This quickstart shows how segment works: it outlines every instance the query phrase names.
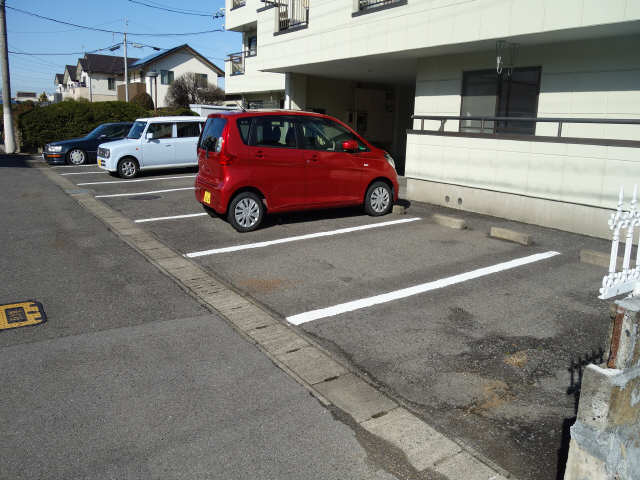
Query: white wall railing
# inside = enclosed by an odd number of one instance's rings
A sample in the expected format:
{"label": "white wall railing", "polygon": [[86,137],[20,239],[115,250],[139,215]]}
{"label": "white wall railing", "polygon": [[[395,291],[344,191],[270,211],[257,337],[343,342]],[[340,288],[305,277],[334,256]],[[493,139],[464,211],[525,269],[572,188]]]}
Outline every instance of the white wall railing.
{"label": "white wall railing", "polygon": [[[635,184],[632,199],[628,209],[624,209],[624,191],[621,186],[616,213],[611,214],[609,221],[609,227],[613,232],[610,262],[608,274],[604,276],[600,290],[599,299],[608,299],[621,294],[632,292],[632,296],[640,293],[640,249],[637,250],[633,268],[631,264],[631,259],[635,227],[640,226],[640,212],[637,207],[637,186]],[[623,232],[624,232],[625,245],[623,261],[621,270],[617,271],[619,243]]]}

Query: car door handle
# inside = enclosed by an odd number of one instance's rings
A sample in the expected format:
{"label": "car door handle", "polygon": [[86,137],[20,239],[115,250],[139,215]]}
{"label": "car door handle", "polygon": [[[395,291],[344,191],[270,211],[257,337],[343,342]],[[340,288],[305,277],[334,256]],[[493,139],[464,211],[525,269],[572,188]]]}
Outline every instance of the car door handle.
{"label": "car door handle", "polygon": [[255,155],[256,158],[260,159],[264,158],[264,154],[263,151],[257,151]]}
{"label": "car door handle", "polygon": [[319,160],[319,156],[317,154],[313,154],[312,156],[308,158],[308,162],[315,162]]}
{"label": "car door handle", "polygon": [[166,144],[166,147],[170,147],[173,145],[171,144]]}

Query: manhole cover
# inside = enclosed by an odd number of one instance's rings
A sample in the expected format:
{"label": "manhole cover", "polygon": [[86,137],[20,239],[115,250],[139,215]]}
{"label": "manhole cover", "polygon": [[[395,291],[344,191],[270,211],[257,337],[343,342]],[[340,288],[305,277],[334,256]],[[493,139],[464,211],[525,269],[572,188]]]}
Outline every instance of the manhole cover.
{"label": "manhole cover", "polygon": [[27,300],[19,302],[2,305],[0,305],[0,330],[36,325],[46,322],[46,315],[41,303],[33,300]]}
{"label": "manhole cover", "polygon": [[129,197],[130,200],[152,200],[161,198],[160,196],[154,195],[139,195],[137,196]]}

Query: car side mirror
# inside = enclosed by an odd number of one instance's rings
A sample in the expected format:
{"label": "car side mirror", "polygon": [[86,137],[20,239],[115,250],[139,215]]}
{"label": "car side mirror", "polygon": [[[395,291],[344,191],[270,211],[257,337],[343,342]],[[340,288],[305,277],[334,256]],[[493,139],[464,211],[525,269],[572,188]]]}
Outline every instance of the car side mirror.
{"label": "car side mirror", "polygon": [[342,148],[345,152],[349,152],[352,153],[358,151],[358,143],[354,140],[347,140],[342,143]]}
{"label": "car side mirror", "polygon": [[148,140],[152,140],[154,138],[154,134],[150,132],[148,133],[146,133],[146,139]]}

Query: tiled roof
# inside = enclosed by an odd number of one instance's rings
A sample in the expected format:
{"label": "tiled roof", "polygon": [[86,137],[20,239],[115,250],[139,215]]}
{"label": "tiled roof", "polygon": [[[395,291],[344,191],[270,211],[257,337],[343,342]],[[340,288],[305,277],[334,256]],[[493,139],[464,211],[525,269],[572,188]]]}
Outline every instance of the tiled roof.
{"label": "tiled roof", "polygon": [[[124,57],[96,54],[85,54],[85,57],[79,60],[84,71],[91,73],[121,74],[124,69]],[[138,61],[138,58],[127,58],[127,62],[129,66]]]}

